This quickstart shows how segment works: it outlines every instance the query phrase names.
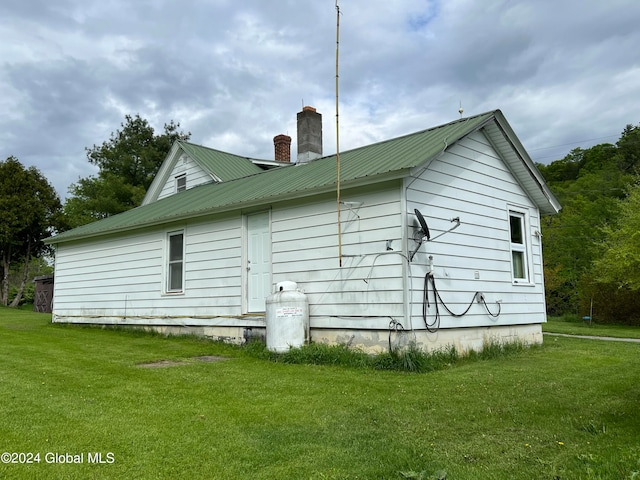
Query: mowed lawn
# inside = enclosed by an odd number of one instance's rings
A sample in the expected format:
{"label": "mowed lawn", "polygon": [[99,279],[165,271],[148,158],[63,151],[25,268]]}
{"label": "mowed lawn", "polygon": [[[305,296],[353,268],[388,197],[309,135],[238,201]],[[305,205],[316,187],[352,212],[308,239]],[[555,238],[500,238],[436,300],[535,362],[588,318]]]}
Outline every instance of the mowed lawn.
{"label": "mowed lawn", "polygon": [[618,338],[625,338],[640,339],[640,327],[621,325],[602,324],[598,322],[587,322],[576,316],[570,317],[551,317],[543,326],[543,332],[585,336],[598,336]]}
{"label": "mowed lawn", "polygon": [[[52,325],[48,315],[0,308],[0,452],[6,452],[0,465],[0,478],[307,479],[391,479],[414,478],[480,479],[640,479],[640,344],[546,336],[543,347],[487,361],[466,361],[437,372],[421,374],[309,365],[289,365],[256,359],[240,349],[192,338],[172,338],[122,331]],[[175,364],[147,369],[139,364],[164,360]],[[224,361],[201,361],[196,356],[226,356]]]}

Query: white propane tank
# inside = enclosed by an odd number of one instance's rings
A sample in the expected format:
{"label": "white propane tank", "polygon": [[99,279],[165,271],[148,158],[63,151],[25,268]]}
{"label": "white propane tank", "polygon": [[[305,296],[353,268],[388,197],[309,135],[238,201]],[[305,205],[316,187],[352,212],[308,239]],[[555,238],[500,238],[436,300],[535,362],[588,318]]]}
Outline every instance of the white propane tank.
{"label": "white propane tank", "polygon": [[309,339],[309,313],[308,300],[305,294],[297,289],[297,283],[290,281],[283,281],[276,284],[276,292],[266,297],[266,343],[269,350],[280,353],[288,351],[292,347],[299,347],[307,343]]}

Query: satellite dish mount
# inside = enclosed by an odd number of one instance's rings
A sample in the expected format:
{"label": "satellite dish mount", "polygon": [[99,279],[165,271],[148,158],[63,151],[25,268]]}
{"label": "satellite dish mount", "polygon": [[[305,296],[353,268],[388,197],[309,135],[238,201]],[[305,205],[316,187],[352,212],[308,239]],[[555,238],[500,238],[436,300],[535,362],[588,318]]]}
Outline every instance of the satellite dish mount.
{"label": "satellite dish mount", "polygon": [[431,237],[429,229],[427,224],[422,214],[418,209],[414,209],[414,212],[420,226],[420,230],[418,232],[419,236],[419,240],[416,240],[418,244],[410,256],[409,261],[412,261],[415,255],[420,247],[425,241],[429,241]]}

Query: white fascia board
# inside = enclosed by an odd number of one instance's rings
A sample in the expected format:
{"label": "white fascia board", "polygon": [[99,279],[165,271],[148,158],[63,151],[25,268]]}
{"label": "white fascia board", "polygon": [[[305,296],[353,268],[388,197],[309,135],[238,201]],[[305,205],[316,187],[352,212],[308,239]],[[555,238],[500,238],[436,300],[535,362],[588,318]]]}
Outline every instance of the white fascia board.
{"label": "white fascia board", "polygon": [[177,161],[184,152],[179,142],[176,139],[170,151],[163,162],[155,177],[146,193],[141,205],[142,206],[153,202],[157,200],[160,193],[167,180],[169,175],[173,170],[177,162]]}

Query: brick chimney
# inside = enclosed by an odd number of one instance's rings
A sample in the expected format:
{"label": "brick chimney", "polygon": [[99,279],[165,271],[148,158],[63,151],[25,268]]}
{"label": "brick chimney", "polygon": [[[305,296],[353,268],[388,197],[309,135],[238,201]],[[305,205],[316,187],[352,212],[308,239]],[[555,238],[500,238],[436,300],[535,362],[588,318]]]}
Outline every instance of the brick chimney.
{"label": "brick chimney", "polygon": [[275,160],[282,162],[291,162],[290,154],[291,136],[280,134],[274,137]]}
{"label": "brick chimney", "polygon": [[307,163],[318,158],[322,157],[322,115],[316,112],[315,108],[308,106],[304,106],[301,112],[297,113],[297,137],[298,147],[297,164]]}

